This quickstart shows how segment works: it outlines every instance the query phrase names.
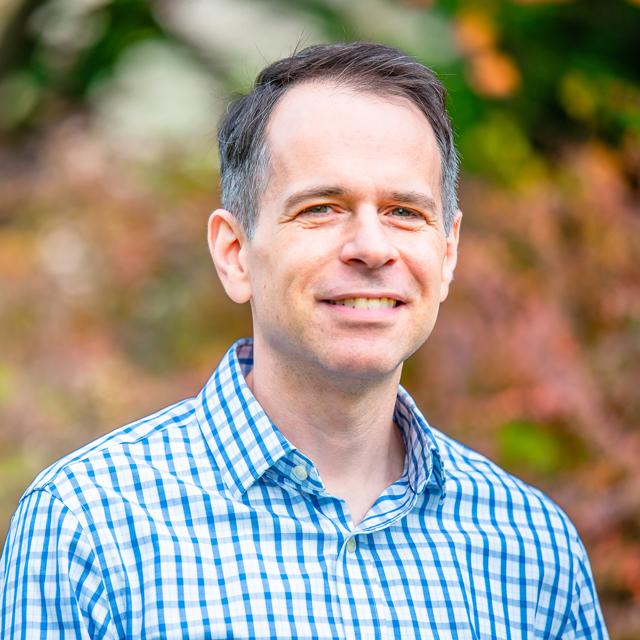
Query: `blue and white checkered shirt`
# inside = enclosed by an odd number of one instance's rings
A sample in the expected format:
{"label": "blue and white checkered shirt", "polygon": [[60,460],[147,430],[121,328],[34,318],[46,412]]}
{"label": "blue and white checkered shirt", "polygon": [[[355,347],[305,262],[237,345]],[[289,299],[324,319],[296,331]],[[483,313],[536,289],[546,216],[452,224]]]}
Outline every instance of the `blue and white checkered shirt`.
{"label": "blue and white checkered shirt", "polygon": [[0,563],[0,636],[4,638],[392,638],[491,639],[607,638],[585,550],[566,515],[547,498],[429,426],[406,391],[400,388],[394,418],[402,433],[407,453],[404,476],[383,492],[359,525],[354,527],[344,502],[328,494],[312,461],[293,447],[268,419],[243,379],[252,365],[252,342],[244,339],[231,348],[200,394],[111,433],[61,460],[40,474],[19,502]]}

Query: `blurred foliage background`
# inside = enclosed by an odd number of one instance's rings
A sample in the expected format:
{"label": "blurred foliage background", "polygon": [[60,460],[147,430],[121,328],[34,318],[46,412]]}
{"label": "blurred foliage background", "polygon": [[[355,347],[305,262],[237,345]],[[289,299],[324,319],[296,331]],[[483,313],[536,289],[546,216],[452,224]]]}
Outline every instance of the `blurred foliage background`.
{"label": "blurred foliage background", "polygon": [[139,416],[197,392],[233,338],[251,333],[248,309],[230,304],[217,281],[206,249],[205,220],[217,201],[215,125],[231,93],[246,90],[259,67],[302,46],[325,41],[371,39],[398,45],[436,69],[447,87],[464,169],[461,191],[464,219],[460,261],[453,290],[430,341],[407,365],[403,381],[415,395],[431,422],[550,494],[574,519],[588,548],[613,640],[640,638],[640,4],[637,0],[433,0],[180,0],[3,0],[0,13],[0,544],[20,494],[40,469],[68,451]]}

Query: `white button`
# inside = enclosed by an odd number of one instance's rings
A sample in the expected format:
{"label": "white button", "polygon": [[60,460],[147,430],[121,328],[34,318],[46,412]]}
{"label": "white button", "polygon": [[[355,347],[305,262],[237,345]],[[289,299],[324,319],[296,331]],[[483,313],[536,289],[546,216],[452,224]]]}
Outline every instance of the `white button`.
{"label": "white button", "polygon": [[346,549],[348,553],[354,553],[354,552],[356,548],[356,541],[354,537],[351,538],[350,537],[346,543]]}
{"label": "white button", "polygon": [[293,473],[297,479],[301,481],[305,481],[308,477],[308,473],[304,465],[300,464],[295,467],[294,466]]}

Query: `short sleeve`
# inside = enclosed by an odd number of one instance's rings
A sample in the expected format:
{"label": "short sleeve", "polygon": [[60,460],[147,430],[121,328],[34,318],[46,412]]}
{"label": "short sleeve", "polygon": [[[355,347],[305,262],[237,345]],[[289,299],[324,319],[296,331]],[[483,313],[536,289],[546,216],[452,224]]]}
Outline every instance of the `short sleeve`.
{"label": "short sleeve", "polygon": [[571,615],[569,627],[572,631],[571,638],[577,640],[609,640],[608,634],[600,607],[589,561],[582,542],[578,540],[579,550],[577,559],[576,580],[573,605],[571,609]]}
{"label": "short sleeve", "polygon": [[23,497],[13,518],[0,562],[0,638],[110,638],[111,616],[97,559],[89,539],[77,519],[61,501],[45,489],[37,489]]}

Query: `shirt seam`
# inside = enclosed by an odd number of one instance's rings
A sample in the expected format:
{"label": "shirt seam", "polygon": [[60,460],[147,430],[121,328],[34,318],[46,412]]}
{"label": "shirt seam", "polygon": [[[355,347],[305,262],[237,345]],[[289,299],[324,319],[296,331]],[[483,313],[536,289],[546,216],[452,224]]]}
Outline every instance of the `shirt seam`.
{"label": "shirt seam", "polygon": [[[53,484],[50,482],[41,487],[35,487],[31,490],[25,493],[20,499],[19,504],[27,498],[37,492],[45,493],[61,505],[64,510],[73,517],[77,525],[78,530],[89,546],[94,556],[97,570],[99,574],[100,581],[104,590],[105,598],[111,618],[111,624],[115,624],[115,620],[120,618],[114,617],[114,610],[105,579],[105,571],[99,554],[94,544],[93,537],[82,523],[73,509],[67,505]],[[85,517],[87,513],[83,505],[80,506]]]}

